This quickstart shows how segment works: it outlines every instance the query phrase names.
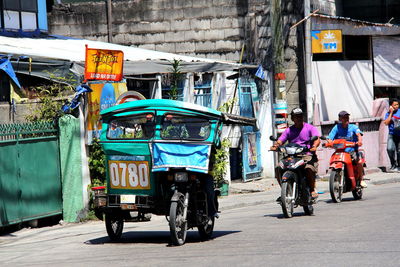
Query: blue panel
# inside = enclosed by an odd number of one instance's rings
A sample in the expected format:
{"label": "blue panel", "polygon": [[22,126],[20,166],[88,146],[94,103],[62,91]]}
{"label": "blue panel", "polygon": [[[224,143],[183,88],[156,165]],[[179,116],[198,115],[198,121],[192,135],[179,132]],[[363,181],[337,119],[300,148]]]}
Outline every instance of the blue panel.
{"label": "blue panel", "polygon": [[45,31],[47,32],[48,30],[47,15],[46,0],[37,0],[38,2],[38,27],[41,31]]}
{"label": "blue panel", "polygon": [[[243,143],[242,152],[243,180],[245,181],[256,178],[261,176],[262,169],[261,162],[261,158],[260,141],[261,133],[258,131],[254,132],[253,126],[242,126],[242,145]],[[253,104],[253,100],[258,99],[257,89],[254,81],[245,81],[239,80],[239,95],[240,115],[248,117],[254,117]]]}
{"label": "blue panel", "polygon": [[153,163],[153,167],[152,171],[165,171],[165,168],[185,168],[185,169],[197,172],[206,173],[208,172],[209,158],[211,149],[210,145],[181,144],[178,143],[154,143],[152,149]]}

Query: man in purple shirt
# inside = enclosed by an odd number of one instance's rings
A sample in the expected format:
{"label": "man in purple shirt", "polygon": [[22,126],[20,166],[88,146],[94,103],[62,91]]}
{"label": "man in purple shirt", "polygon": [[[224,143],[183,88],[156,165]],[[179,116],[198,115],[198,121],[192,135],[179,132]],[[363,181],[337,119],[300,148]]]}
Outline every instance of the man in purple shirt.
{"label": "man in purple shirt", "polygon": [[[314,141],[313,144],[310,144],[311,137],[315,136],[319,137],[320,133],[318,132],[317,128],[310,124],[304,122],[303,115],[303,111],[299,108],[294,108],[291,113],[291,118],[294,124],[285,130],[275,143],[270,149],[275,150],[287,141],[290,143],[295,143],[303,146],[307,146],[310,152],[303,156],[303,159],[306,163],[305,170],[305,174],[307,178],[310,188],[312,198],[317,198],[318,194],[315,190],[315,180],[316,174],[318,170],[318,159],[315,153],[320,143],[320,139],[319,138]],[[278,180],[280,184],[280,180],[278,179]]]}

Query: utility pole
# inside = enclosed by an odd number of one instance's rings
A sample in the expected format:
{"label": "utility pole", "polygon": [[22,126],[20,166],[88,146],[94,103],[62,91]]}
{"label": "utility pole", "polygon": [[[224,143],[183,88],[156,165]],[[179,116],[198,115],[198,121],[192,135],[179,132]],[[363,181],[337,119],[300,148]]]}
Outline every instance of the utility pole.
{"label": "utility pole", "polygon": [[[307,123],[313,123],[314,103],[314,93],[312,85],[311,54],[311,19],[307,19],[305,22],[305,56],[306,86],[306,91],[307,113]],[[310,0],[304,0],[304,17],[308,17],[310,14]]]}
{"label": "utility pole", "polygon": [[[272,12],[272,23],[271,23],[273,35],[273,66],[274,76],[278,73],[284,73],[284,66],[283,62],[284,46],[283,41],[284,39],[283,34],[282,17],[281,0],[273,0],[272,3],[271,14]],[[286,92],[280,90],[280,86],[281,80],[274,80],[275,96],[276,99],[286,99]],[[282,90],[282,85],[281,88]]]}
{"label": "utility pole", "polygon": [[112,43],[112,0],[107,0],[107,23],[108,41],[110,43]]}

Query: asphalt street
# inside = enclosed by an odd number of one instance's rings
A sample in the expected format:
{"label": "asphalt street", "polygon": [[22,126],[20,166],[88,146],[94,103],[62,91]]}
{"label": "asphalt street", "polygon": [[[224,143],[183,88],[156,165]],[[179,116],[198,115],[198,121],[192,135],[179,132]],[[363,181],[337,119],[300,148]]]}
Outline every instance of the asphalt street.
{"label": "asphalt street", "polygon": [[215,225],[214,239],[202,243],[196,231],[190,231],[185,245],[180,247],[170,246],[168,225],[164,217],[154,216],[149,223],[127,223],[122,238],[119,242],[111,242],[107,236],[103,222],[97,221],[32,229],[26,229],[0,236],[0,254],[2,266],[157,266],[323,266],[397,266],[400,261],[400,231],[396,222],[400,221],[400,211],[397,206],[400,201],[399,182],[379,185],[370,184],[362,201],[354,201],[350,192],[345,194],[343,203],[337,204],[331,203],[328,192],[321,194],[313,216],[305,216],[301,208],[295,209],[295,216],[290,219],[283,218],[280,206],[273,202],[257,204],[223,210]]}

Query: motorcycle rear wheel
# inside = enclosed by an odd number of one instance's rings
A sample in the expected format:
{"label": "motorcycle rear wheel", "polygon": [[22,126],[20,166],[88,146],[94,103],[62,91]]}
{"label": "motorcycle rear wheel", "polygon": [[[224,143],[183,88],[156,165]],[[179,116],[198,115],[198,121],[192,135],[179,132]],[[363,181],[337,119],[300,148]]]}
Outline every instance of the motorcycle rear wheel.
{"label": "motorcycle rear wheel", "polygon": [[307,205],[303,206],[303,209],[306,215],[313,215],[314,213],[314,208],[312,204]]}
{"label": "motorcycle rear wheel", "polygon": [[294,204],[294,200],[292,199],[293,193],[293,185],[294,181],[293,180],[289,180],[287,181],[282,183],[281,192],[281,204],[283,213],[286,218],[291,218],[293,215]]}
{"label": "motorcycle rear wheel", "polygon": [[106,213],[105,216],[105,222],[107,233],[109,237],[112,241],[115,241],[119,239],[122,235],[124,223],[123,217],[112,213]]}
{"label": "motorcycle rear wheel", "polygon": [[332,170],[330,174],[329,182],[329,186],[331,198],[334,203],[340,203],[342,199],[343,191],[343,187],[344,186],[340,187],[341,179],[343,179],[342,171],[340,170]]}
{"label": "motorcycle rear wheel", "polygon": [[208,220],[202,224],[197,226],[198,230],[201,240],[208,240],[212,237],[215,220],[215,218],[208,217]]}
{"label": "motorcycle rear wheel", "polygon": [[359,187],[356,188],[356,189],[352,191],[353,196],[355,200],[359,200],[362,199],[363,195],[363,188]]}

